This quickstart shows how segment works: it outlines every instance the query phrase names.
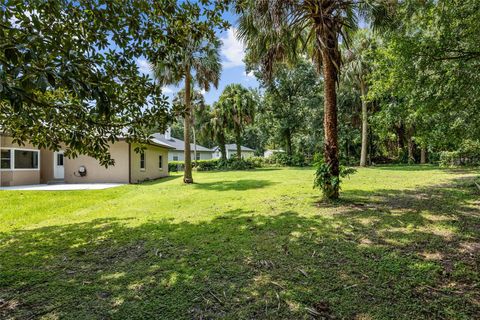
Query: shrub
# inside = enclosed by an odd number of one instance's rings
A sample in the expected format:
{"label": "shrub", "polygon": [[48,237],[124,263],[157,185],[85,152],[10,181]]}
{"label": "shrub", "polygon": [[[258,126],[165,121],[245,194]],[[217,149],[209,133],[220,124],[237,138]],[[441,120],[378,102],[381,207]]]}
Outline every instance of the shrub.
{"label": "shrub", "polygon": [[262,157],[251,157],[244,160],[252,166],[252,167],[257,168],[264,167],[266,163],[266,159]]}
{"label": "shrub", "polygon": [[183,171],[184,169],[184,162],[182,161],[170,161],[169,160],[168,165],[169,172],[174,172]]}
{"label": "shrub", "polygon": [[[222,159],[216,159],[202,160],[192,161],[192,167],[199,171],[226,170],[244,170],[253,169],[258,167],[262,167],[264,163],[264,159],[260,157],[252,157],[247,159],[242,159],[232,158],[225,161],[220,160]],[[169,164],[169,171],[173,172],[184,171],[184,161],[170,161]]]}
{"label": "shrub", "polygon": [[232,170],[246,170],[253,169],[255,168],[253,164],[253,163],[243,159],[231,158],[227,160],[225,169]]}
{"label": "shrub", "polygon": [[264,163],[272,165],[281,166],[294,166],[301,167],[309,165],[309,162],[308,162],[303,154],[298,153],[291,156],[285,153],[274,153],[274,154],[264,160]]}
{"label": "shrub", "polygon": [[461,145],[459,149],[455,151],[444,151],[440,153],[440,165],[445,167],[452,166],[460,166],[467,165],[476,166],[480,165],[480,141],[466,140]]}
{"label": "shrub", "polygon": [[218,169],[220,161],[220,159],[211,159],[207,160],[197,160],[195,164],[195,162],[192,162],[192,166],[195,168],[199,171],[210,171]]}
{"label": "shrub", "polygon": [[330,165],[325,163],[322,156],[320,154],[316,154],[314,161],[314,165],[316,168],[314,183],[314,188],[318,188],[322,190],[324,197],[328,199],[332,198],[335,192],[335,190],[339,190],[343,178],[345,178],[352,174],[356,173],[356,169],[342,166],[341,165],[339,169],[340,173],[339,177],[335,177],[330,174]]}

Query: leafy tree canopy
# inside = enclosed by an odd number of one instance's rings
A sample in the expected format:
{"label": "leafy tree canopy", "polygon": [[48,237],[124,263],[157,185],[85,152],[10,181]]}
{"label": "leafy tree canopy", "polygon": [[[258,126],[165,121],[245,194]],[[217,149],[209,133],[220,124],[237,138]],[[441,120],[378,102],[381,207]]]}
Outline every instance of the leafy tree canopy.
{"label": "leafy tree canopy", "polygon": [[458,1],[447,0],[411,1],[402,2],[397,11],[395,29],[383,36],[384,42],[377,55],[372,80],[373,84],[370,97],[382,102],[381,118],[377,119],[379,123],[398,122],[398,118],[415,127],[415,138],[417,142],[439,148],[448,148],[458,144],[465,138],[476,139],[480,138],[480,114],[479,110],[480,100],[479,74],[477,71],[480,66],[480,2],[473,0]]}
{"label": "leafy tree canopy", "polygon": [[222,1],[201,0],[193,3],[189,1],[181,2],[166,0],[78,1],[58,0],[53,1],[4,1],[0,6],[0,123],[2,130],[13,136],[16,142],[30,142],[39,147],[54,149],[66,149],[66,156],[85,154],[98,158],[105,165],[114,163],[108,153],[108,143],[116,141],[122,136],[129,140],[144,141],[151,127],[163,127],[168,117],[168,104],[159,87],[148,77],[139,73],[137,60],[157,61],[163,57],[178,57],[168,60],[172,65],[181,61],[176,53],[181,52],[188,39],[216,39],[215,28],[227,28],[227,23],[221,19],[221,12],[227,8]]}

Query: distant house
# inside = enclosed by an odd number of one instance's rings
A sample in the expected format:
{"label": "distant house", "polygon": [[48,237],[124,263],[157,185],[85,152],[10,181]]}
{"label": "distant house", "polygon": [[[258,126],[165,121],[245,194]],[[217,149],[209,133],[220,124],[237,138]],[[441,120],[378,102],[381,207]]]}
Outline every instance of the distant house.
{"label": "distant house", "polygon": [[281,149],[276,150],[272,149],[271,149],[264,151],[264,157],[266,158],[270,157],[275,154],[280,153],[285,153],[285,151]]}
{"label": "distant house", "polygon": [[[229,159],[235,156],[236,156],[237,150],[236,144],[227,144],[225,145],[226,149],[226,158]],[[255,149],[254,151],[253,149],[243,146],[241,146],[241,155],[243,159],[249,158],[254,156]],[[217,158],[215,159],[221,158],[221,152],[219,147],[218,146],[214,148],[213,149],[213,158]]]}
{"label": "distant house", "polygon": [[67,158],[62,150],[52,151],[45,149],[39,149],[28,143],[21,146],[13,142],[10,136],[0,133],[0,186],[29,185],[54,182],[65,183],[137,183],[142,181],[156,179],[161,177],[168,176],[168,151],[172,147],[152,137],[142,154],[134,151],[138,144],[132,144],[121,138],[117,142],[110,144],[110,156],[115,160],[115,164],[106,168],[95,159],[85,155],[81,155],[75,158]]}
{"label": "distant house", "polygon": [[[170,129],[166,129],[168,130],[163,134],[158,133],[151,135],[156,139],[172,147],[168,152],[168,161],[184,161],[184,156],[185,144],[183,140],[177,139],[171,136]],[[196,147],[196,160],[205,160],[212,159],[213,155],[213,150],[197,144]],[[195,161],[195,144],[191,143],[191,159]]]}

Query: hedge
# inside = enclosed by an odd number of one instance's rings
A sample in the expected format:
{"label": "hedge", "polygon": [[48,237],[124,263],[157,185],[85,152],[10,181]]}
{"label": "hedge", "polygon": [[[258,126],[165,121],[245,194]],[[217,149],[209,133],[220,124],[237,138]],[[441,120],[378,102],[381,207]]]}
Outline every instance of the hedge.
{"label": "hedge", "polygon": [[480,166],[480,141],[467,140],[462,143],[460,148],[455,151],[444,151],[440,153],[440,165],[445,167],[456,166]]}
{"label": "hedge", "polygon": [[[233,158],[223,161],[220,159],[200,160],[196,161],[192,161],[192,167],[198,171],[226,170],[245,170],[257,168],[265,165],[265,159],[260,157],[253,157],[249,158],[240,160]],[[184,171],[184,161],[170,161],[169,164],[169,171],[173,172]]]}
{"label": "hedge", "polygon": [[[244,159],[231,158],[224,161],[221,159],[215,159],[192,161],[192,167],[198,171],[227,170],[246,170],[268,166],[297,166],[301,167],[310,165],[310,162],[302,155],[298,154],[291,156],[281,153],[277,153],[267,158],[261,157],[251,157]],[[171,161],[169,164],[169,171],[171,172],[184,171],[184,161]]]}

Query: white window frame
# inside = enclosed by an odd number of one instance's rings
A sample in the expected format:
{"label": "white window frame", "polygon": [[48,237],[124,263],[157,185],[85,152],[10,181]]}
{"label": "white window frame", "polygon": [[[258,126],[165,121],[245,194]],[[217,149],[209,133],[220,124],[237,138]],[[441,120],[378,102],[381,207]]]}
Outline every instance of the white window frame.
{"label": "white window frame", "polygon": [[176,155],[172,156],[172,158],[173,160],[171,161],[179,161],[179,159],[178,155]]}
{"label": "white window frame", "polygon": [[[18,148],[10,148],[2,147],[0,150],[10,150],[10,168],[8,169],[4,169],[0,168],[0,171],[40,171],[41,165],[41,163],[40,150],[36,149]],[[38,164],[37,168],[15,168],[15,151],[27,151],[36,152],[37,154]]]}
{"label": "white window frame", "polygon": [[[140,171],[146,171],[146,152],[144,151],[140,153],[140,162],[139,160],[140,167]],[[142,155],[143,157],[143,168],[142,165]]]}

